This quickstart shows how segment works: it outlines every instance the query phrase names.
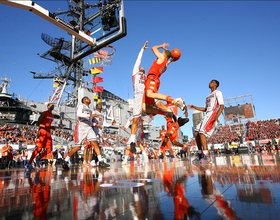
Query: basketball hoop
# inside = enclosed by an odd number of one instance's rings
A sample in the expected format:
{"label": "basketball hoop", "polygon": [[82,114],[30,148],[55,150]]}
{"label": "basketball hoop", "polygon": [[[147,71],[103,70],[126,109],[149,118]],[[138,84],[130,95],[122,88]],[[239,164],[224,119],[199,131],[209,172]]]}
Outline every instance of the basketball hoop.
{"label": "basketball hoop", "polygon": [[112,60],[115,54],[116,50],[113,46],[108,45],[106,46],[94,53],[94,58],[101,58],[101,62],[100,64],[104,66],[111,66],[112,64]]}

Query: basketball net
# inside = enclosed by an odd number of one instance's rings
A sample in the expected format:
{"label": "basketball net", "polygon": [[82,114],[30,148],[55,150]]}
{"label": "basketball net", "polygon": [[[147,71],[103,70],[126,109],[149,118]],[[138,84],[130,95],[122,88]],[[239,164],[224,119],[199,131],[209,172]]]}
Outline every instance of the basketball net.
{"label": "basketball net", "polygon": [[94,58],[101,58],[101,60],[100,64],[104,66],[111,66],[112,64],[112,60],[114,56],[116,51],[114,47],[108,45],[108,46],[105,47],[101,49],[94,53]]}

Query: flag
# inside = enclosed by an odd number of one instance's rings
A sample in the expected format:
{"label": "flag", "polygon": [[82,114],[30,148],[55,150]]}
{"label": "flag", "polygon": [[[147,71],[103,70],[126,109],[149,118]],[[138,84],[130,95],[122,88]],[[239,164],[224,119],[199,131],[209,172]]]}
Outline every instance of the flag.
{"label": "flag", "polygon": [[103,73],[103,67],[93,67],[95,68],[91,68],[91,74],[96,74]]}
{"label": "flag", "polygon": [[94,77],[92,78],[93,82],[94,83],[98,83],[103,82],[103,78],[101,77]]}
{"label": "flag", "polygon": [[56,79],[53,79],[53,88],[59,87],[59,83],[54,80]]}
{"label": "flag", "polygon": [[89,63],[90,65],[95,64],[101,62],[101,58],[91,58],[93,59],[89,59]]}
{"label": "flag", "polygon": [[95,86],[97,87],[94,87],[94,92],[103,92],[103,87],[99,86]]}
{"label": "flag", "polygon": [[61,92],[61,89],[56,90],[58,91],[54,90],[53,89],[53,93],[55,93],[55,95],[52,100],[53,101],[58,101],[60,92]]}

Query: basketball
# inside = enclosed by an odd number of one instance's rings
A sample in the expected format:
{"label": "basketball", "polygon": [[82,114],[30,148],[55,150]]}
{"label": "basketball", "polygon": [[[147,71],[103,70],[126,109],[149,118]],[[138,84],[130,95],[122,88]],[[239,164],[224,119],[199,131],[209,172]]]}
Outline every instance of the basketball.
{"label": "basketball", "polygon": [[173,49],[171,52],[171,57],[172,57],[174,61],[176,61],[180,58],[181,54],[181,51],[178,49]]}

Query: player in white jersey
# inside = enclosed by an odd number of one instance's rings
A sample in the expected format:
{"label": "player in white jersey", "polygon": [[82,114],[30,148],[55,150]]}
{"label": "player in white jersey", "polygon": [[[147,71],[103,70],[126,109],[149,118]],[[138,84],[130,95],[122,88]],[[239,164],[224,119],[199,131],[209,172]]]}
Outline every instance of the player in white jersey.
{"label": "player in white jersey", "polygon": [[105,127],[109,127],[115,124],[117,122],[114,120],[113,119],[112,123],[108,123],[106,119],[105,114],[101,112],[102,110],[102,106],[99,102],[96,106],[96,110],[94,110],[94,114],[98,115],[98,117],[93,118],[93,129],[97,137],[97,140],[100,146],[101,142],[102,144],[103,128]]}
{"label": "player in white jersey", "polygon": [[209,84],[209,88],[211,89],[211,93],[207,96],[206,101],[205,107],[197,107],[193,105],[189,105],[188,108],[206,112],[202,120],[197,126],[195,129],[195,137],[197,145],[199,151],[198,158],[193,161],[195,163],[207,163],[211,161],[210,157],[206,154],[208,154],[207,139],[208,138],[212,135],[215,129],[216,124],[220,122],[219,121],[218,119],[224,108],[224,104],[222,92],[218,90],[217,89],[220,83],[216,80],[212,80]]}
{"label": "player in white jersey", "polygon": [[148,42],[147,40],[139,53],[135,64],[133,70],[132,78],[133,82],[134,93],[133,112],[133,121],[131,127],[131,135],[129,138],[128,143],[131,147],[130,148],[131,152],[133,153],[137,152],[135,147],[137,127],[140,118],[142,114],[142,104],[143,96],[145,88],[145,81],[146,79],[145,70],[143,67],[139,68],[140,66],[144,50],[148,48],[147,46]]}
{"label": "player in white jersey", "polygon": [[86,139],[94,146],[94,149],[97,155],[99,164],[98,163],[99,167],[104,168],[111,166],[107,164],[106,164],[101,156],[101,154],[96,135],[92,127],[92,118],[90,117],[98,117],[98,115],[92,114],[92,112],[89,107],[91,100],[87,97],[83,97],[81,101],[82,101],[82,104],[78,106],[77,114],[78,120],[75,129],[74,138],[75,136],[75,147],[70,151],[68,156],[64,160],[68,162],[71,156],[81,149],[82,145],[84,144]]}
{"label": "player in white jersey", "polygon": [[[151,117],[149,116],[140,116],[139,119],[137,126],[136,139],[137,143],[140,148],[141,152],[142,150],[143,162],[148,162],[148,157],[146,153],[145,149],[141,142],[143,141],[144,134],[143,121],[150,122],[151,122]],[[127,147],[125,153],[125,158],[123,162],[122,163],[123,165],[127,164],[129,155],[131,148],[129,140],[127,143]],[[126,125],[121,127],[121,129],[126,130],[133,122],[133,115],[128,118]]]}

